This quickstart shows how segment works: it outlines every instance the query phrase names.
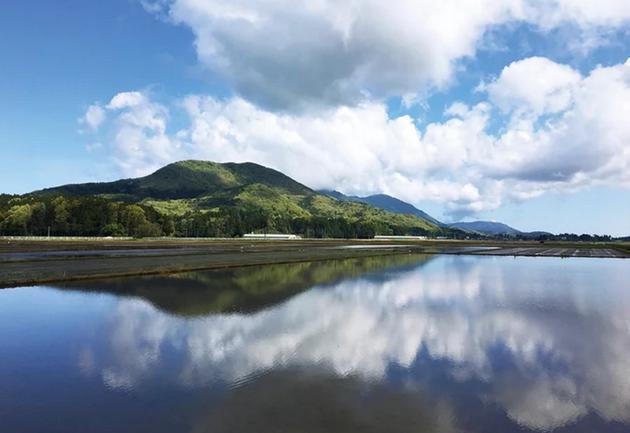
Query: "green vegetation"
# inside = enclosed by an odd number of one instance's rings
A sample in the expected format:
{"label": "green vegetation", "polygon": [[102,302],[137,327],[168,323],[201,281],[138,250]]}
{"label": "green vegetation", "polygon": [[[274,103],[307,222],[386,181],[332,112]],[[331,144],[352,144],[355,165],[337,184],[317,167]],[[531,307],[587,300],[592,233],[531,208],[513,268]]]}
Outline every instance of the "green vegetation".
{"label": "green vegetation", "polygon": [[54,235],[104,236],[130,236],[141,237],[156,236],[175,231],[171,220],[151,208],[139,205],[111,201],[100,197],[87,197],[69,198],[62,196],[35,197],[30,195],[14,197],[0,204],[0,234],[15,235],[47,235],[49,230]]}
{"label": "green vegetation", "polygon": [[296,233],[307,237],[370,238],[377,234],[410,235],[453,235],[455,231],[445,229],[417,216],[392,213],[363,203],[342,201],[318,193],[277,171],[252,163],[219,163],[199,161],[183,161],[166,166],[146,177],[113,182],[70,185],[47,189],[22,196],[0,196],[0,235],[46,235],[49,229],[52,235],[156,236],[167,235],[190,237],[235,237],[250,232]]}

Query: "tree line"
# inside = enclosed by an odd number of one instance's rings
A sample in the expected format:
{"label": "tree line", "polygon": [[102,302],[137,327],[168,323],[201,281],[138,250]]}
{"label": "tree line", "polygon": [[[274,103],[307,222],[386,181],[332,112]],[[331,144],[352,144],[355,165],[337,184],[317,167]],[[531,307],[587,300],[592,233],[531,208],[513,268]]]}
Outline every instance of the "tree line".
{"label": "tree line", "polygon": [[140,205],[114,202],[96,197],[85,197],[69,198],[61,196],[53,197],[43,197],[1,196],[0,201],[0,235],[23,235],[42,236],[50,234],[57,236],[133,236],[137,237],[160,236],[169,228],[169,223],[152,209]]}
{"label": "tree line", "polygon": [[238,237],[250,232],[283,233],[292,233],[311,238],[373,238],[376,234],[407,235],[426,235],[426,231],[419,228],[392,225],[378,221],[353,221],[343,218],[312,217],[304,218],[292,218],[270,213],[258,208],[221,207],[213,210],[196,210],[177,217],[162,214],[150,207],[139,204],[112,201],[101,197],[86,196],[76,197],[54,196],[22,196],[0,195],[0,235],[53,236],[121,236],[144,237],[170,236],[187,237]]}
{"label": "tree line", "polygon": [[[309,238],[371,238],[377,235],[427,235],[432,234],[420,228],[394,225],[376,220],[366,220],[352,221],[342,217],[332,218],[318,216],[293,218],[271,213],[259,208],[220,207],[213,210],[194,210],[177,217],[160,213],[151,207],[138,204],[112,201],[101,197],[87,196],[73,197],[59,196],[24,196],[0,194],[0,235],[28,236],[109,236],[154,237],[165,236],[188,237],[239,237],[249,232],[266,233],[293,233]],[[616,240],[608,235],[566,233],[555,235],[544,233],[528,235],[485,236],[450,230],[438,235],[457,238],[590,242],[607,242]]]}

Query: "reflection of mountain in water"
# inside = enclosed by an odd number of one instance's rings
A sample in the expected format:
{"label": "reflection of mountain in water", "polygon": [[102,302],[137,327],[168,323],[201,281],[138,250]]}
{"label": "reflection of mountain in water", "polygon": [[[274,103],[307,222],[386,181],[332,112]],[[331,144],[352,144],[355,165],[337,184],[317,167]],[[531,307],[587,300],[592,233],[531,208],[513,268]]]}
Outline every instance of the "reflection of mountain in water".
{"label": "reflection of mountain in water", "polygon": [[251,312],[278,302],[315,285],[325,285],[332,284],[342,279],[360,277],[383,278],[383,270],[395,271],[429,261],[432,256],[411,254],[324,261],[269,265],[190,273],[181,273],[159,276],[109,279],[64,284],[61,288],[86,291],[98,291],[146,299],[158,308],[169,313],[185,316],[197,316],[228,311]]}
{"label": "reflection of mountain in water", "polygon": [[304,292],[283,303],[253,314],[218,314],[186,321],[163,313],[138,300],[121,300],[112,317],[104,351],[92,353],[93,368],[111,388],[132,387],[152,378],[168,379],[190,389],[215,384],[255,385],[265,375],[286,370],[307,371],[323,369],[332,377],[351,377],[366,383],[382,383],[409,389],[421,389],[458,410],[458,427],[468,431],[492,431],[494,419],[486,420],[479,414],[502,407],[501,432],[520,431],[525,428],[545,431],[583,421],[588,428],[577,431],[600,431],[611,422],[622,429],[630,420],[630,293],[626,290],[630,269],[622,261],[490,258],[443,256],[415,269],[383,273],[380,278],[350,279]]}

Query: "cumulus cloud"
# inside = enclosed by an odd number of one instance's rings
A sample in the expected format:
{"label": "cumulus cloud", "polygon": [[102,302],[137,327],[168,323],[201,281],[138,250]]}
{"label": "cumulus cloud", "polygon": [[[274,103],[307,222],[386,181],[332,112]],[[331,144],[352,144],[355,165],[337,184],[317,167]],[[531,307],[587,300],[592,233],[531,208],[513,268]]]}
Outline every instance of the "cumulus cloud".
{"label": "cumulus cloud", "polygon": [[[94,105],[87,111],[86,118],[92,107],[98,107],[104,118],[107,113],[111,113],[113,117],[108,140],[111,144],[112,157],[125,174],[131,176],[139,176],[155,170],[161,167],[165,161],[172,161],[181,157],[179,144],[176,138],[167,135],[167,125],[169,118],[169,112],[168,108],[151,100],[148,94],[139,91],[117,93],[109,103],[103,106]],[[94,150],[93,146],[87,150]]]}
{"label": "cumulus cloud", "polygon": [[96,131],[105,120],[106,118],[106,112],[99,104],[93,104],[89,106],[80,122],[86,124],[92,131]]}
{"label": "cumulus cloud", "polygon": [[532,57],[525,60],[515,62],[504,68],[499,79],[485,87],[492,101],[504,112],[520,111],[538,116],[549,113],[556,113],[567,109],[572,101],[572,91],[582,78],[580,74],[569,66],[559,64],[542,57]]}
{"label": "cumulus cloud", "polygon": [[[526,427],[548,431],[574,421],[592,411],[607,420],[629,422],[630,382],[627,372],[630,343],[629,298],[623,283],[628,273],[622,264],[603,265],[611,272],[599,273],[575,263],[570,272],[557,273],[558,262],[540,262],[534,268],[519,263],[443,256],[424,266],[369,279],[346,280],[329,287],[316,287],[285,302],[254,314],[218,314],[190,321],[166,315],[140,300],[122,299],[112,314],[106,349],[94,360],[106,384],[116,388],[136,386],[152,374],[175,380],[182,386],[193,387],[216,382],[236,383],[258,373],[288,367],[321,366],[338,375],[378,381],[386,380],[388,368],[394,365],[405,371],[412,371],[418,355],[425,350],[429,358],[446,361],[440,368],[452,382],[475,380],[487,384],[488,393],[478,397],[498,403],[513,420]],[[493,359],[498,344],[510,361],[498,368]],[[555,271],[559,290],[549,290],[547,275]],[[606,288],[605,296],[593,295],[593,286]],[[173,351],[182,361],[173,364]],[[531,305],[547,305],[543,311]],[[591,349],[583,350],[586,341]]]}
{"label": "cumulus cloud", "polygon": [[147,11],[164,15],[172,22],[188,26],[194,34],[198,58],[205,65],[223,75],[241,96],[267,108],[298,109],[315,105],[350,105],[362,101],[367,94],[375,97],[404,96],[407,101],[415,100],[428,89],[445,87],[452,80],[458,61],[473,56],[487,31],[507,23],[527,23],[543,32],[563,26],[575,26],[591,46],[601,32],[627,23],[630,17],[630,7],[626,0],[606,0],[595,3],[581,0],[480,0],[473,2],[462,2],[458,0],[403,0],[392,3],[378,0],[324,0],[313,2],[246,0],[160,0],[143,2]]}
{"label": "cumulus cloud", "polygon": [[[630,114],[630,107],[627,102],[630,95],[630,60],[623,64],[607,67],[598,67],[585,77],[579,77],[564,67],[535,59],[527,59],[507,67],[496,82],[490,85],[490,99],[500,105],[510,101],[518,101],[508,129],[496,142],[494,151],[487,165],[488,171],[492,176],[501,178],[508,177],[530,182],[539,186],[552,185],[569,188],[594,183],[605,183],[629,186],[628,181],[630,126],[625,120]],[[532,83],[530,96],[526,96],[509,88],[518,86],[511,80],[518,70],[531,72],[529,81],[523,73],[521,86],[528,89]],[[538,77],[549,73],[551,85],[542,88],[536,84]],[[521,117],[522,111],[531,110],[532,116]],[[516,95],[509,99],[506,94]]]}
{"label": "cumulus cloud", "polygon": [[[456,216],[498,208],[507,200],[525,200],[550,191],[571,191],[593,185],[610,185],[630,187],[630,109],[630,62],[608,67],[598,67],[585,76],[567,66],[534,56],[508,65],[496,79],[481,87],[487,92],[488,100],[472,106],[457,102],[446,109],[444,120],[419,127],[410,116],[391,117],[385,104],[368,100],[353,106],[342,106],[306,113],[271,112],[238,97],[223,100],[203,95],[187,96],[171,107],[156,102],[145,92],[126,92],[115,95],[102,109],[107,112],[112,155],[127,176],[144,175],[167,163],[181,159],[195,158],[219,161],[253,161],[279,170],[314,188],[331,188],[354,194],[387,193],[415,203],[425,200],[441,202]],[[168,126],[171,110],[178,110],[188,121],[184,127],[171,133]]]}

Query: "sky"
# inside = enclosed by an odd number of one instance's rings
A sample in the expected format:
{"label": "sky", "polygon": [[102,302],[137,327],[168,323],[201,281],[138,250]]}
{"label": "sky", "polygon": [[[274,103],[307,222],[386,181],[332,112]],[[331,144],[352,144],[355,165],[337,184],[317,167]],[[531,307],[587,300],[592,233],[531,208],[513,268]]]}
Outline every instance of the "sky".
{"label": "sky", "polygon": [[53,185],[141,176],[176,160],[252,161],[277,169],[315,189],[332,189],[355,195],[386,193],[409,202],[446,222],[461,220],[498,220],[522,230],[630,235],[630,3],[626,0],[442,0],[400,0],[394,3],[377,0],[109,0],[105,2],[85,0],[36,1],[0,3],[0,192],[22,193]]}

